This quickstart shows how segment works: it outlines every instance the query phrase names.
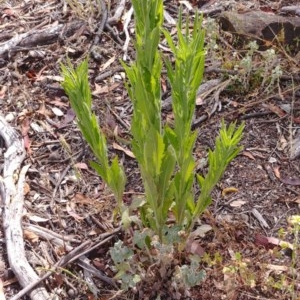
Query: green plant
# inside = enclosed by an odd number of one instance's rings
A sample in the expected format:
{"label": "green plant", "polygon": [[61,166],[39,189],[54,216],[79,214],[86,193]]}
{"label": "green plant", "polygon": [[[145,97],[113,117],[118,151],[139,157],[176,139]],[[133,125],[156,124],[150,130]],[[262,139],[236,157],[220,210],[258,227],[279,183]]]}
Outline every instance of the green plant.
{"label": "green plant", "polygon": [[90,162],[91,165],[108,185],[112,191],[118,204],[119,210],[123,205],[122,200],[126,179],[123,167],[119,164],[117,156],[110,163],[108,158],[106,138],[99,126],[96,115],[92,111],[92,102],[91,91],[88,82],[88,63],[85,59],[76,70],[73,67],[69,61],[67,66],[63,65],[61,66],[64,79],[62,85],[66,93],[69,97],[71,105],[77,117],[77,123],[85,139],[91,148],[98,162]]}
{"label": "green plant", "polygon": [[116,273],[115,278],[121,280],[121,288],[126,291],[131,288],[137,291],[143,291],[143,283],[146,287],[155,286],[155,297],[162,296],[165,291],[163,289],[164,286],[169,286],[168,294],[187,295],[190,288],[195,286],[204,280],[206,274],[204,270],[199,270],[200,262],[200,258],[192,255],[188,256],[185,263],[181,265],[180,261],[176,257],[176,248],[173,241],[168,244],[160,242],[150,229],[145,229],[141,231],[138,230],[134,231],[132,242],[130,245],[126,245],[121,241],[116,242],[114,246],[110,250],[110,254],[115,266]]}
{"label": "green plant", "polygon": [[[238,60],[238,59],[235,60],[233,68],[239,73],[235,75],[230,75],[231,79],[235,82],[234,89],[243,93],[249,93],[249,91],[258,89],[265,92],[269,94],[273,91],[283,73],[280,62],[277,58],[277,56],[274,49],[269,49],[265,51],[258,51],[259,47],[256,41],[251,41],[247,46],[247,50],[242,59]],[[225,68],[232,66],[232,62],[227,60],[223,67]]]}
{"label": "green plant", "polygon": [[[215,150],[209,152],[209,170],[205,178],[197,174],[198,182],[201,188],[201,193],[196,202],[194,191],[195,163],[192,152],[198,132],[190,130],[195,108],[195,99],[197,90],[202,80],[204,64],[204,33],[201,27],[201,19],[197,14],[193,24],[193,31],[190,35],[188,18],[184,27],[180,14],[178,28],[178,42],[176,46],[167,30],[162,30],[175,57],[174,67],[170,60],[166,59],[167,71],[172,90],[174,119],[174,128],[162,125],[161,108],[161,94],[160,79],[162,64],[162,59],[158,48],[163,18],[163,9],[162,0],[150,0],[141,2],[133,0],[136,26],[136,61],[130,66],[124,65],[129,81],[127,85],[128,92],[133,104],[132,131],[132,148],[138,162],[146,194],[145,200],[139,207],[144,227],[150,227],[163,241],[163,231],[167,221],[170,209],[176,218],[176,225],[189,232],[195,221],[211,202],[210,193],[220,179],[229,163],[239,152],[241,148],[238,144],[242,136],[243,124],[237,130],[235,124],[231,124],[227,129],[223,122],[217,142]],[[125,177],[123,169],[119,164],[116,157],[109,163],[105,136],[100,129],[95,115],[91,110],[91,93],[88,85],[87,68],[87,59],[76,70],[70,65],[62,67],[64,81],[62,85],[69,97],[72,106],[77,116],[79,127],[94,153],[98,163],[90,162],[93,167],[113,191],[120,209],[122,206],[122,196],[125,185]]]}
{"label": "green plant", "polygon": [[[177,43],[163,27],[163,0],[133,0],[136,39],[135,43],[136,59],[129,67],[123,63],[128,79],[126,86],[133,105],[133,112],[131,128],[132,134],[132,148],[138,163],[145,191],[145,198],[134,201],[130,207],[125,207],[121,201],[125,185],[125,174],[116,157],[109,163],[106,140],[91,109],[91,92],[88,84],[87,59],[75,70],[71,65],[61,67],[64,78],[63,87],[70,99],[71,105],[76,114],[79,128],[95,155],[97,162],[90,162],[92,166],[113,191],[122,215],[122,223],[127,228],[134,221],[143,232],[133,231],[134,239],[127,247],[120,241],[111,250],[111,256],[118,270],[117,278],[121,278],[124,290],[130,288],[147,278],[150,265],[156,265],[160,274],[171,268],[174,278],[188,286],[193,286],[203,279],[204,273],[198,270],[199,263],[192,258],[189,263],[175,269],[173,258],[184,249],[185,244],[194,223],[211,202],[211,192],[220,179],[228,165],[241,149],[238,145],[242,136],[243,124],[236,128],[236,124],[232,123],[227,128],[222,121],[219,137],[217,137],[215,149],[209,151],[208,159],[209,167],[206,177],[195,173],[195,162],[193,151],[198,131],[192,131],[191,127],[194,115],[196,94],[202,79],[204,64],[204,32],[202,28],[202,19],[196,14],[190,34],[190,18],[184,23],[180,12],[177,30]],[[174,62],[168,58],[164,59],[171,88],[174,119],[174,126],[164,125],[161,114],[161,86],[160,82],[163,59],[158,49],[161,33],[163,33],[174,56]],[[201,191],[197,198],[195,192],[196,178]],[[167,224],[171,212],[175,218],[175,224]],[[139,210],[140,219],[132,214],[135,209]],[[138,237],[134,234],[138,232]]]}
{"label": "green plant", "polygon": [[146,198],[146,204],[141,207],[141,214],[144,225],[149,226],[161,236],[162,229],[167,218],[168,211],[172,202],[170,181],[173,174],[176,161],[175,154],[173,147],[168,147],[167,137],[165,135],[162,128],[161,111],[161,93],[160,80],[162,64],[161,58],[158,49],[158,45],[160,38],[160,29],[163,19],[163,8],[161,0],[152,0],[148,1],[133,1],[135,17],[136,39],[135,47],[136,49],[136,61],[130,68],[123,63],[129,82],[127,89],[133,104],[132,131],[133,138],[132,145],[133,151],[139,164],[145,190]]}
{"label": "green plant", "polygon": [[[201,188],[201,195],[196,202],[194,191],[195,163],[193,156],[193,150],[197,134],[191,130],[195,107],[196,92],[202,80],[204,65],[204,32],[201,27],[201,18],[196,14],[193,24],[193,32],[190,33],[189,18],[184,25],[180,14],[177,29],[178,44],[175,44],[170,34],[165,30],[161,29],[163,18],[163,6],[161,0],[154,0],[144,1],[132,0],[135,14],[136,42],[136,61],[130,66],[123,64],[129,81],[127,89],[133,104],[132,132],[133,136],[133,151],[138,161],[145,189],[146,201],[140,208],[141,215],[144,225],[150,227],[163,240],[163,230],[167,221],[170,209],[175,216],[177,225],[189,232],[197,218],[211,202],[210,193],[221,177],[227,165],[237,155],[241,148],[237,146],[242,136],[243,124],[236,131],[235,124],[231,124],[227,129],[223,122],[215,150],[209,152],[209,163],[210,167],[206,178],[196,175]],[[174,118],[174,128],[162,125],[160,76],[162,65],[162,61],[158,46],[162,30],[175,58],[174,67],[170,60],[165,59],[168,77],[171,87]]]}
{"label": "green plant", "polygon": [[187,287],[189,288],[193,287],[197,285],[205,279],[206,273],[204,270],[199,270],[199,266],[200,258],[196,256],[189,256],[190,261],[191,260],[190,264],[185,264],[181,266],[176,266],[175,269],[175,273],[174,280],[177,284],[177,285],[183,289]]}
{"label": "green plant", "polygon": [[[150,227],[163,241],[163,231],[167,223],[168,215],[171,209],[176,219],[176,224],[189,233],[195,221],[211,202],[210,193],[220,179],[231,160],[238,154],[241,149],[238,145],[240,141],[244,125],[236,129],[235,124],[231,124],[227,129],[223,122],[220,133],[216,141],[215,151],[209,151],[209,169],[205,178],[198,174],[197,179],[201,189],[200,196],[196,200],[194,191],[195,167],[195,161],[193,157],[193,150],[197,134],[191,130],[195,107],[195,99],[197,90],[202,80],[204,64],[204,33],[201,27],[201,19],[197,14],[193,24],[193,31],[190,35],[188,18],[184,27],[180,13],[177,31],[178,42],[176,46],[168,31],[161,29],[163,18],[163,7],[162,0],[150,0],[141,2],[133,0],[135,16],[136,32],[136,60],[130,67],[123,64],[129,80],[127,86],[128,92],[133,104],[132,131],[132,148],[138,162],[146,194],[145,200],[139,207],[144,227]],[[106,140],[91,109],[91,92],[88,85],[87,66],[87,59],[76,70],[70,65],[61,67],[64,78],[62,85],[68,95],[78,120],[78,125],[84,136],[97,158],[97,162],[91,162],[92,166],[109,186],[114,194],[120,209],[126,214],[122,208],[122,196],[125,185],[125,174],[116,157],[109,163]],[[162,30],[175,57],[174,67],[170,60],[166,59],[167,71],[172,90],[174,121],[174,128],[162,125],[161,108],[161,92],[160,81],[162,61],[158,46]]]}

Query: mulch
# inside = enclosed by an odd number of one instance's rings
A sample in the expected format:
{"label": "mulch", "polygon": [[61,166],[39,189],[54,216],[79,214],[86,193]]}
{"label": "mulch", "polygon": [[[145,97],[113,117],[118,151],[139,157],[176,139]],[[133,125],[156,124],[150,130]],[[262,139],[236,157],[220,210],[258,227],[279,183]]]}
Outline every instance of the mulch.
{"label": "mulch", "polygon": [[[130,118],[133,110],[124,85],[125,74],[119,60],[125,59],[128,63],[135,57],[132,42],[134,22],[128,18],[131,6],[130,1],[113,1],[107,2],[89,1],[12,1],[1,2],[0,23],[0,100],[1,114],[10,125],[19,132],[26,150],[24,165],[29,165],[24,188],[24,208],[22,221],[26,258],[40,277],[48,273],[42,284],[54,299],[134,299],[137,294],[120,292],[118,284],[110,280],[115,273],[108,251],[123,234],[113,218],[113,210],[116,205],[110,192],[88,163],[94,157],[76,126],[74,114],[60,84],[61,80],[60,65],[69,59],[75,66],[89,55],[89,76],[93,97],[93,108],[107,137],[110,156],[118,155],[124,164],[127,180],[124,202],[128,203],[143,192],[137,165],[130,151]],[[206,173],[207,149],[212,149],[223,118],[227,124],[231,121],[246,122],[242,143],[244,150],[231,164],[213,193],[213,203],[201,218],[201,223],[212,226],[212,230],[197,242],[207,252],[201,263],[207,274],[206,281],[192,289],[189,299],[291,299],[289,287],[293,286],[296,295],[300,293],[300,280],[297,275],[293,281],[289,265],[299,272],[299,262],[292,263],[293,250],[279,246],[277,239],[293,243],[295,238],[289,231],[288,217],[299,214],[300,192],[300,170],[297,152],[297,131],[300,115],[299,60],[275,46],[277,64],[282,65],[283,75],[270,90],[262,89],[256,81],[247,89],[238,81],[214,86],[212,92],[198,97],[194,127],[199,133],[195,149],[198,173]],[[234,43],[233,34],[219,29],[216,39],[219,48],[208,49],[204,81],[219,79],[224,83],[230,76],[241,76],[243,70],[235,70],[229,63],[242,59],[247,50]],[[225,11],[246,12],[260,10],[276,14],[283,6],[292,5],[290,1],[199,1],[193,0],[182,4],[186,13],[189,6],[204,12],[204,26],[209,18],[217,20],[220,13]],[[18,282],[8,263],[4,229],[0,225],[0,299],[11,299],[24,288]],[[165,7],[171,18],[176,19],[179,5],[177,1],[165,1]],[[163,99],[168,99],[170,92],[164,73],[162,79]],[[0,169],[4,162],[5,144],[0,137]],[[253,61],[253,69],[259,69],[263,64],[259,55]],[[165,108],[162,113],[168,121],[172,119],[172,113]],[[266,276],[271,276],[282,285],[266,282]],[[207,45],[213,36],[207,31]],[[31,299],[25,295],[19,299]],[[171,20],[166,26],[173,27]],[[170,295],[165,299],[175,299]],[[128,47],[126,38],[130,37]],[[56,271],[51,271],[56,264]]]}

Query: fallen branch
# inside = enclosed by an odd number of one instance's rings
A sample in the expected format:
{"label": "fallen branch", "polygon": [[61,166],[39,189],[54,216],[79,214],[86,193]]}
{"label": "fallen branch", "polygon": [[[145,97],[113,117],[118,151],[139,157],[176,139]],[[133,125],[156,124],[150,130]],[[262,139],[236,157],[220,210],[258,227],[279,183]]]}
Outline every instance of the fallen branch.
{"label": "fallen branch", "polygon": [[[0,116],[0,135],[5,142],[7,150],[4,155],[3,179],[1,176],[0,179],[0,193],[3,206],[3,227],[5,235],[8,259],[10,266],[22,287],[26,287],[39,278],[26,259],[23,235],[23,231],[21,226],[21,222],[23,210],[24,197],[23,193],[24,189],[25,175],[29,167],[29,165],[23,167],[20,173],[19,170],[24,159],[26,154],[23,141],[16,131],[8,124],[2,116]],[[49,299],[49,295],[44,287],[39,286],[30,292],[30,298],[33,300],[43,300]]]}
{"label": "fallen branch", "polygon": [[13,52],[25,48],[35,47],[39,45],[47,45],[53,43],[57,41],[59,37],[63,38],[68,37],[72,35],[85,24],[82,20],[66,24],[61,24],[54,26],[38,30],[34,30],[21,34],[17,35],[9,40],[5,42],[0,44],[0,56],[4,56],[9,52]]}

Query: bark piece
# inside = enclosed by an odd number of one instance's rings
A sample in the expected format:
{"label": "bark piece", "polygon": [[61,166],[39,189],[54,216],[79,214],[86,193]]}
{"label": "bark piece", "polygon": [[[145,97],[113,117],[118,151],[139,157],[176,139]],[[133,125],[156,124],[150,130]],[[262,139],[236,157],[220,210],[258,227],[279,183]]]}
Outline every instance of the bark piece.
{"label": "bark piece", "polygon": [[219,20],[221,27],[224,31],[229,31],[239,37],[239,39],[246,42],[252,39],[256,40],[262,49],[266,48],[274,42],[278,43],[284,46],[289,45],[295,52],[300,50],[300,48],[298,40],[300,36],[300,18],[279,16],[259,11],[254,11],[241,14],[234,12],[225,12],[221,14]]}

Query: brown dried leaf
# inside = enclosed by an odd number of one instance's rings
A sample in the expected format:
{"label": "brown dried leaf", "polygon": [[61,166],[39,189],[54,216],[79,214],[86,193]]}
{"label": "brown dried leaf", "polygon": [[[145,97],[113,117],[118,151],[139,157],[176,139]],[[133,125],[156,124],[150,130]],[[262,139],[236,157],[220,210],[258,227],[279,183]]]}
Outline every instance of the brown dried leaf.
{"label": "brown dried leaf", "polygon": [[22,121],[21,126],[21,131],[23,138],[24,142],[24,146],[28,154],[31,155],[32,152],[30,147],[31,145],[31,141],[28,135],[29,130],[30,126],[30,123],[29,118],[25,117]]}
{"label": "brown dried leaf", "polygon": [[289,270],[289,267],[287,266],[283,266],[271,264],[268,264],[264,266],[266,267],[270,270],[281,273],[281,272],[285,272]]}
{"label": "brown dried leaf", "polygon": [[24,195],[27,195],[30,191],[30,185],[26,182],[25,181],[23,192],[24,190]]}
{"label": "brown dried leaf", "polygon": [[75,203],[67,203],[66,208],[67,211],[69,215],[73,217],[75,220],[79,221],[84,219],[85,218],[80,216],[76,213],[75,208]]}
{"label": "brown dried leaf", "polygon": [[94,204],[95,202],[95,200],[91,199],[88,197],[80,193],[76,193],[74,197],[73,197],[71,201],[74,203],[85,204]]}
{"label": "brown dried leaf", "polygon": [[195,254],[201,257],[202,256],[206,253],[205,252],[204,248],[200,245],[199,240],[196,239],[199,238],[204,238],[206,233],[213,229],[212,228],[211,226],[207,224],[200,225],[197,229],[192,232],[191,233],[187,241],[186,245],[185,250],[190,253]]}
{"label": "brown dried leaf", "polygon": [[279,168],[279,166],[277,166],[273,168],[274,174],[276,177],[276,178],[280,179],[281,178]]}
{"label": "brown dried leaf", "polygon": [[81,163],[77,163],[73,166],[79,169],[89,170],[87,169],[89,169],[86,163],[80,162]]}
{"label": "brown dried leaf", "polygon": [[162,90],[164,93],[167,91],[167,82],[165,78],[162,78],[161,80],[161,84]]}
{"label": "brown dried leaf", "polygon": [[39,239],[38,235],[37,235],[34,233],[28,230],[24,229],[23,234],[24,234],[24,238],[30,242],[31,243],[36,243],[40,240]]}
{"label": "brown dried leaf", "polygon": [[65,115],[63,120],[58,127],[60,128],[65,126],[70,123],[74,120],[76,116],[74,111],[72,109],[68,109]]}
{"label": "brown dried leaf", "polygon": [[248,151],[244,151],[240,154],[247,157],[253,160],[255,160],[255,158],[252,154],[252,153]]}
{"label": "brown dried leaf", "polygon": [[201,257],[205,254],[205,250],[204,249],[199,243],[199,241],[191,239],[189,239],[186,244],[185,250],[188,252],[192,254],[199,255],[197,256]]}
{"label": "brown dried leaf", "polygon": [[285,111],[284,111],[279,107],[273,104],[263,104],[263,106],[269,110],[274,113],[279,117],[282,118],[286,115]]}
{"label": "brown dried leaf", "polygon": [[59,286],[59,287],[63,285],[64,284],[64,280],[62,274],[58,273],[54,273],[53,275],[56,281],[57,286]]}
{"label": "brown dried leaf", "polygon": [[229,188],[224,188],[222,192],[222,197],[225,197],[229,194],[238,192],[238,189],[234,187],[227,187]]}
{"label": "brown dried leaf", "polygon": [[53,114],[50,110],[49,111],[46,107],[44,102],[43,101],[40,105],[39,110],[38,108],[37,113],[41,115],[42,116],[49,117],[53,116]]}
{"label": "brown dried leaf", "polygon": [[113,148],[117,150],[119,150],[123,152],[128,156],[132,158],[136,158],[135,157],[132,151],[128,150],[129,149],[124,148],[121,146],[114,142],[113,144]]}
{"label": "brown dried leaf", "polygon": [[275,176],[283,183],[289,185],[297,186],[300,185],[300,178],[282,178],[280,175],[279,171],[279,167],[275,167],[277,168],[273,168]]}
{"label": "brown dried leaf", "polygon": [[56,97],[55,96],[55,100],[47,102],[58,107],[69,107],[69,104],[61,101],[60,98]]}
{"label": "brown dried leaf", "polygon": [[204,238],[206,233],[212,230],[212,227],[211,226],[207,224],[203,224],[198,227],[192,232],[191,231],[190,238],[194,239],[197,238]]}
{"label": "brown dried leaf", "polygon": [[116,60],[116,56],[114,56],[112,57],[105,62],[101,68],[101,72],[102,71],[106,69]]}
{"label": "brown dried leaf", "polygon": [[282,182],[288,185],[299,186],[300,184],[300,178],[281,178],[281,182]]}
{"label": "brown dried leaf", "polygon": [[109,86],[110,85],[107,85],[101,86],[96,83],[95,84],[95,89],[92,93],[92,95],[98,95],[108,93],[112,91],[120,85],[120,84],[121,83],[117,82]]}
{"label": "brown dried leaf", "polygon": [[290,201],[290,202],[294,202],[295,203],[300,204],[300,196],[298,196],[296,197],[291,200]]}
{"label": "brown dried leaf", "polygon": [[17,12],[18,10],[14,8],[15,9],[11,8],[4,8],[1,13],[2,13],[2,18],[4,19],[5,16],[9,16],[12,17],[17,16],[18,13]]}

